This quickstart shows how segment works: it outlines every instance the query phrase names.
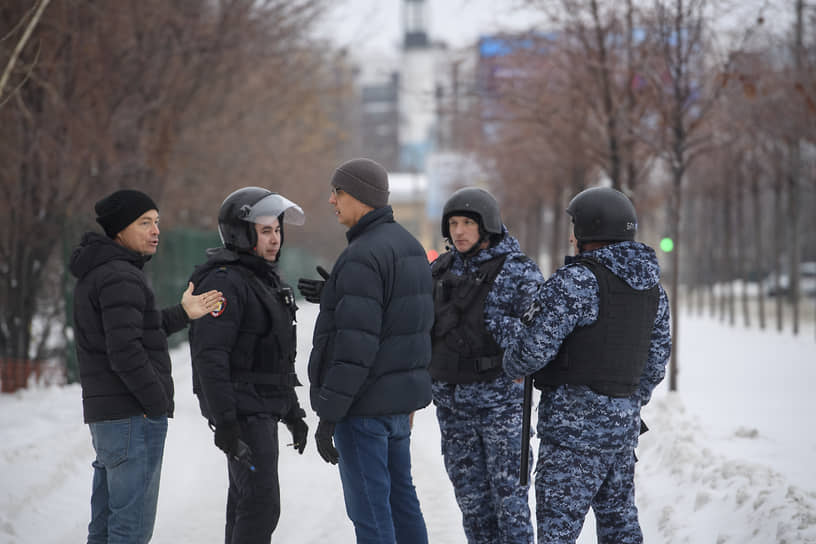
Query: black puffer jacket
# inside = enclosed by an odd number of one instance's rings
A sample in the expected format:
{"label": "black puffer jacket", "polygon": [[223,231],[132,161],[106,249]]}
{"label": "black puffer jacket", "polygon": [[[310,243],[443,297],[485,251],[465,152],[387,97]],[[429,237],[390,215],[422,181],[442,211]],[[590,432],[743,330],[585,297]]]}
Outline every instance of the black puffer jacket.
{"label": "black puffer jacket", "polygon": [[346,233],[350,244],[338,258],[323,290],[309,364],[311,403],[320,418],[329,421],[338,421],[347,415],[370,416],[410,413],[429,404],[431,400],[431,380],[427,369],[431,358],[430,332],[434,318],[431,274],[425,251],[416,239],[394,220],[391,207],[387,206],[370,212]]}
{"label": "black puffer jacket", "polygon": [[73,251],[69,269],[78,279],[74,293],[74,332],[79,363],[85,422],[119,419],[142,414],[154,417],[173,414],[173,384],[166,336],[185,327],[189,319],[180,304],[161,311],[156,309],[154,295],[142,271],[146,258],[97,233],[89,232],[84,235],[80,245]]}
{"label": "black puffer jacket", "polygon": [[[191,279],[197,287],[196,291],[219,290],[223,295],[221,309],[193,322],[190,328],[190,345],[193,367],[193,390],[199,399],[202,415],[215,425],[253,415],[264,414],[276,416],[287,422],[304,417],[306,413],[300,408],[294,388],[298,383],[294,368],[295,344],[295,310],[293,292],[279,277],[276,264],[253,255],[236,253],[224,248],[209,251],[207,262],[197,267]],[[279,378],[280,383],[269,383]]]}

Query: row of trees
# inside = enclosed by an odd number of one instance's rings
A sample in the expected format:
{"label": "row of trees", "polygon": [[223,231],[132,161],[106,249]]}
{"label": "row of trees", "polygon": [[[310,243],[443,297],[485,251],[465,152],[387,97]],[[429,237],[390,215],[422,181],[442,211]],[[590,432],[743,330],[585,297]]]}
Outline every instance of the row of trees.
{"label": "row of trees", "polygon": [[[189,226],[213,230],[219,205],[230,191],[247,184],[272,187],[307,207],[325,201],[326,185],[302,182],[325,178],[339,158],[345,136],[340,119],[349,82],[337,77],[337,66],[343,59],[310,36],[326,4],[323,0],[121,0],[101,3],[88,0],[5,0],[0,8],[0,251],[0,358],[5,361],[47,357],[52,329],[65,324],[61,288],[64,258],[83,230],[93,224],[93,202],[118,187],[137,187],[149,193],[160,204],[163,227]],[[297,237],[322,230],[329,218],[313,218]]]}
{"label": "row of trees", "polygon": [[[642,237],[653,244],[664,235],[674,239],[675,249],[665,266],[675,316],[682,283],[698,302],[718,284],[790,270],[793,290],[798,289],[798,263],[816,259],[815,221],[816,67],[816,9],[802,0],[786,5],[792,27],[775,25],[761,5],[724,4],[722,0],[664,0],[605,2],[598,0],[516,0],[537,7],[551,30],[507,37],[507,53],[481,61],[472,86],[474,100],[456,102],[456,145],[481,157],[506,208],[521,211],[506,218],[531,255],[544,246],[553,269],[566,250],[568,221],[563,211],[570,196],[603,178],[632,197],[639,211]],[[62,291],[65,255],[93,220],[92,202],[117,187],[140,187],[160,202],[163,226],[213,229],[219,204],[232,189],[251,184],[274,188],[312,211],[326,207],[326,176],[355,146],[353,72],[344,54],[313,38],[315,26],[329,4],[324,0],[125,0],[102,4],[89,0],[7,0],[0,8],[0,358],[5,360],[48,357],[50,330],[65,325]],[[315,213],[303,228],[287,230],[287,244],[306,246],[316,254],[330,255],[344,244],[330,214]],[[722,31],[723,21],[738,5],[747,10],[732,33]],[[799,327],[798,297],[794,297],[794,329]],[[761,320],[765,323],[765,303],[759,298]],[[675,387],[676,367],[673,363],[670,386]]]}
{"label": "row of trees", "polygon": [[[508,54],[481,61],[474,88],[480,98],[464,117],[471,120],[477,111],[486,130],[469,132],[471,139],[460,144],[476,151],[492,169],[504,202],[526,213],[516,215],[524,245],[533,254],[546,244],[553,269],[565,251],[567,220],[563,212],[568,197],[603,178],[632,197],[639,211],[641,236],[655,244],[662,236],[673,238],[675,249],[665,263],[673,315],[677,315],[681,284],[690,291],[709,292],[716,283],[758,279],[773,271],[790,270],[795,332],[799,327],[798,267],[802,260],[816,260],[816,222],[816,47],[816,7],[799,0],[785,4],[792,27],[775,25],[783,12],[775,11],[770,25],[766,5],[729,4],[712,0],[666,0],[607,2],[596,0],[527,0],[521,3],[538,7],[553,30],[506,37]],[[725,32],[726,21],[734,21],[736,8],[743,8],[737,27]],[[676,364],[671,365],[670,388],[676,388]],[[761,322],[764,327],[764,306],[760,295]],[[548,240],[541,240],[541,232],[552,233]],[[676,338],[678,319],[672,321]]]}

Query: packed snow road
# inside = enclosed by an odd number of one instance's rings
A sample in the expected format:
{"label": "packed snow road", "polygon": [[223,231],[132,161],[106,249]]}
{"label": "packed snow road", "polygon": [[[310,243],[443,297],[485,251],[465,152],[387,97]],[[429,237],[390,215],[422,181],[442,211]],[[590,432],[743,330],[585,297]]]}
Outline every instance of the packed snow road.
{"label": "packed snow road", "polygon": [[[646,543],[816,543],[816,434],[811,419],[816,410],[816,399],[809,389],[816,380],[816,345],[811,337],[795,338],[786,334],[729,328],[709,319],[682,316],[679,350],[679,393],[669,394],[662,384],[643,414],[651,429],[642,437],[637,468],[637,497]],[[0,398],[0,544],[46,544],[84,541],[88,519],[93,453],[87,428],[82,422],[80,388],[76,385],[33,389]],[[169,429],[153,543],[222,543],[227,480],[224,456],[216,448],[192,394],[189,354],[185,345],[172,353],[176,386],[176,414]],[[302,457],[286,446],[290,437],[281,425],[281,476],[282,514],[273,541],[299,543],[354,542],[352,525],[346,518],[337,468],[321,461],[311,441]],[[416,414],[412,447],[414,477],[432,543],[460,544],[465,542],[452,489],[444,472],[433,406]],[[306,302],[299,313],[299,375],[305,383],[309,344],[316,308]],[[578,542],[596,542],[591,515]],[[306,387],[298,390],[303,405],[309,407]],[[310,436],[316,427],[315,414],[309,413]]]}

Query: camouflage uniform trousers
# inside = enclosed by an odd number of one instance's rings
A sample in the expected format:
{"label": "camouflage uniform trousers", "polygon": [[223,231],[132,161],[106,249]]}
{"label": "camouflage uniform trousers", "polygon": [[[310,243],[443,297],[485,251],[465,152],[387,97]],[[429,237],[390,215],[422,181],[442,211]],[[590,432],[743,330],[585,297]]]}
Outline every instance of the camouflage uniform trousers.
{"label": "camouflage uniform trousers", "polygon": [[479,409],[478,414],[457,412],[437,405],[437,417],[440,425],[442,449],[446,470],[453,485],[456,499],[463,516],[463,526],[469,544],[532,544],[534,540],[529,504],[529,484],[523,487],[519,485],[521,434],[521,403],[513,405]]}
{"label": "camouflage uniform trousers", "polygon": [[596,518],[597,540],[598,544],[641,544],[643,539],[634,498],[634,480],[635,456],[632,448],[624,448],[616,452],[597,452],[578,451],[552,444],[541,442],[539,450],[535,481],[536,503],[536,514],[539,543],[574,543],[580,534],[588,509],[592,507]]}

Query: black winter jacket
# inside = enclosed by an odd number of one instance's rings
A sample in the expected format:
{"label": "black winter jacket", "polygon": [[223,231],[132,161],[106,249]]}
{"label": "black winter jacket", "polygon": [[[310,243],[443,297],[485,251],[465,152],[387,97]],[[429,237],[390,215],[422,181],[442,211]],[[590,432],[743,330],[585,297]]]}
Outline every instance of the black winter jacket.
{"label": "black winter jacket", "polygon": [[89,232],[84,235],[80,245],[73,251],[69,269],[78,279],[74,292],[74,333],[79,364],[85,423],[117,419],[143,414],[152,417],[173,414],[173,384],[166,336],[185,327],[189,320],[180,304],[161,311],[156,309],[154,295],[141,268],[148,259],[100,234]]}
{"label": "black winter jacket", "polygon": [[[275,416],[288,422],[306,416],[300,407],[293,387],[298,384],[294,369],[295,339],[295,308],[292,290],[281,281],[275,264],[253,255],[239,254],[223,248],[210,250],[207,262],[197,267],[191,279],[199,293],[214,289],[223,293],[221,309],[193,322],[190,329],[190,345],[193,367],[193,389],[199,399],[202,415],[216,426],[248,416],[262,414]],[[252,380],[280,379],[282,383],[257,383]]]}
{"label": "black winter jacket", "polygon": [[316,323],[309,365],[311,405],[322,420],[336,422],[347,416],[373,416],[410,413],[429,404],[431,400],[431,380],[427,369],[431,358],[430,332],[434,318],[431,274],[425,251],[416,239],[394,220],[391,206],[370,211],[346,233],[349,244],[338,258],[322,292],[319,315]]}

